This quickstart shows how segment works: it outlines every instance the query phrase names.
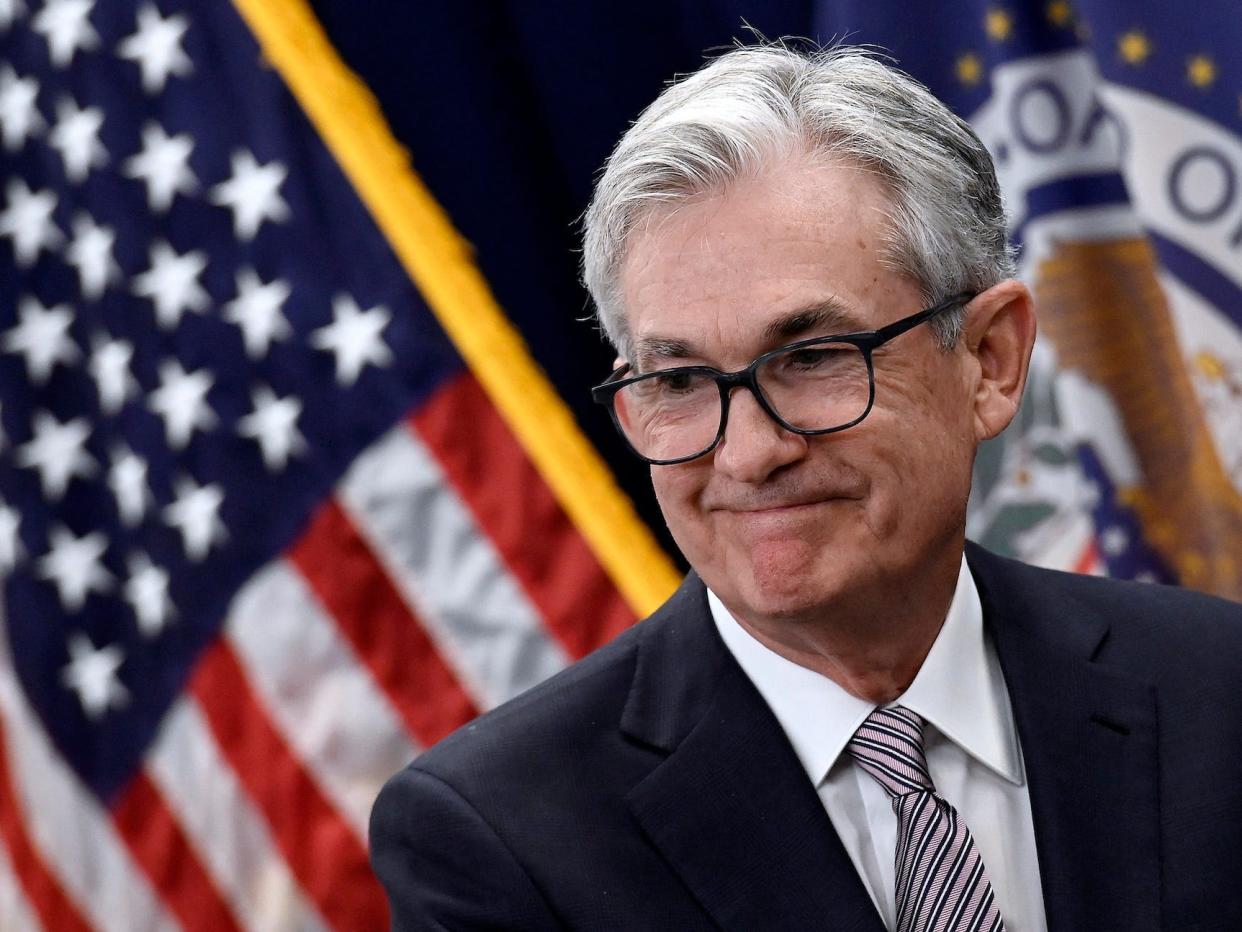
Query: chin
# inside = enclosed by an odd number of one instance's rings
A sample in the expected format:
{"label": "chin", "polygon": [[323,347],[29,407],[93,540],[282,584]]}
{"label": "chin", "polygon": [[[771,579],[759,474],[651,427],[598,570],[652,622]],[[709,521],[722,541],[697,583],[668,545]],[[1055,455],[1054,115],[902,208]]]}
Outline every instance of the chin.
{"label": "chin", "polygon": [[737,609],[768,617],[792,619],[818,613],[848,586],[849,581],[843,567],[820,548],[813,549],[797,542],[780,546],[762,545],[753,549],[745,561],[745,567],[731,568],[723,582],[725,591],[733,593]]}

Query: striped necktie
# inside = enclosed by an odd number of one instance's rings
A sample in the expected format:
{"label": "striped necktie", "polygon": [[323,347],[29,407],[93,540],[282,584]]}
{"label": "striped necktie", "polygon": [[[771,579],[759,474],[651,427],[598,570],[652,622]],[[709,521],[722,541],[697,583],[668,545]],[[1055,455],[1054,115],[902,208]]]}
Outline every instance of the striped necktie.
{"label": "striped necktie", "polygon": [[970,832],[957,810],[936,793],[926,762],[923,747],[924,719],[900,705],[874,711],[852,737],[847,749],[860,766],[887,791],[898,820],[895,891],[898,932],[1003,932],[1004,927],[985,868]]}

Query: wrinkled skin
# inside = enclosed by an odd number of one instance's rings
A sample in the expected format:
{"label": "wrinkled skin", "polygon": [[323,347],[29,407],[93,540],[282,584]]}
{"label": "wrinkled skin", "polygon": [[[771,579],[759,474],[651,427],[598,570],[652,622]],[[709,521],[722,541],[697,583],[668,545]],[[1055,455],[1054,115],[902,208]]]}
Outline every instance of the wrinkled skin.
{"label": "wrinkled skin", "polygon": [[[791,434],[770,420],[746,390],[734,391],[725,439],[714,452],[688,464],[652,467],[653,485],[669,528],[690,563],[746,629],[788,658],[829,675],[854,694],[885,701],[908,685],[939,630],[954,589],[964,536],[965,510],[976,446],[1008,425],[1020,399],[1035,329],[1029,294],[1013,281],[999,284],[969,303],[965,335],[954,350],[941,349],[929,325],[918,326],[875,352],[876,394],[873,411],[858,427],[818,438]],[[764,174],[653,216],[629,243],[621,279],[634,360],[642,370],[703,363],[728,371],[742,368],[760,353],[796,339],[884,326],[924,307],[918,284],[882,263],[889,196],[877,177],[857,168],[798,157],[769,168]],[[831,301],[839,318],[767,335],[773,321]],[[682,345],[670,358],[668,343]]]}

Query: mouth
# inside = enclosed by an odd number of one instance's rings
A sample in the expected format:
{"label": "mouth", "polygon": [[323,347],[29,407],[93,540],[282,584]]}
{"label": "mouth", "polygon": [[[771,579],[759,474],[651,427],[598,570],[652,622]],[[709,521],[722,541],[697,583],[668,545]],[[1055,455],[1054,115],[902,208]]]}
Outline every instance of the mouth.
{"label": "mouth", "polygon": [[781,515],[794,514],[828,504],[853,500],[850,496],[842,495],[828,495],[801,501],[785,502],[752,506],[723,506],[718,509],[735,515],[761,517],[766,515],[777,516]]}

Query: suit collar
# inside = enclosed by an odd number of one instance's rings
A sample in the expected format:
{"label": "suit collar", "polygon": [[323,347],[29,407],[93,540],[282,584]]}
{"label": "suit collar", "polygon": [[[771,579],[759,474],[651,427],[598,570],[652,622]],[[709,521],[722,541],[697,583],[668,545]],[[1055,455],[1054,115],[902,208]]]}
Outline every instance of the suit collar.
{"label": "suit collar", "polygon": [[[774,716],[723,645],[709,616],[704,585],[692,573],[674,596],[640,629],[636,669],[621,726],[626,735],[668,754],[629,794],[630,807],[645,833],[720,926],[727,928],[814,927],[883,932],[881,921],[803,769]],[[1159,769],[1155,688],[1109,669],[1104,662],[1111,625],[1104,608],[1077,595],[1089,582],[1033,569],[968,545],[967,556],[1010,693],[1028,780],[1049,931],[1066,932],[1089,928],[1156,929],[1160,922],[1160,832],[1157,775]]]}
{"label": "suit collar", "polygon": [[1158,788],[1159,761],[1155,688],[1109,669],[1103,661],[1112,625],[1099,604],[1090,604],[1075,595],[1091,583],[1017,564],[968,544],[967,555],[1010,692],[1027,774],[1049,931],[1057,932],[1091,928],[1156,929],[1160,921],[1160,826]]}
{"label": "suit collar", "polygon": [[644,624],[639,643],[636,670],[621,726],[629,736],[669,754],[629,793],[628,802],[644,832],[719,926],[726,929],[829,927],[856,932],[884,932],[882,922],[790,744],[769,708],[723,645],[709,616],[704,586],[693,573],[668,603]]}

